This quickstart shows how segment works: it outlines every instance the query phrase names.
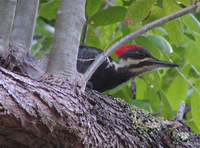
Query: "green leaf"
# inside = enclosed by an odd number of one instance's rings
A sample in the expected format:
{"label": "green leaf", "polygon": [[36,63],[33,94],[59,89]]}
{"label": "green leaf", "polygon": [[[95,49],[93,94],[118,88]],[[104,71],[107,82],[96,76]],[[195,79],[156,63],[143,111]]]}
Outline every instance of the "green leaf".
{"label": "green leaf", "polygon": [[[188,80],[189,84],[192,84],[197,83],[198,84],[199,79],[200,81],[200,75],[196,68],[192,65],[191,64],[191,68],[188,74]],[[195,85],[197,89],[197,87],[199,85]]]}
{"label": "green leaf", "polygon": [[138,0],[128,7],[127,13],[126,15],[126,19],[129,18],[131,19],[132,24],[135,24],[140,22],[146,18],[150,11],[153,5],[155,4],[156,0]]}
{"label": "green leaf", "polygon": [[200,24],[198,20],[191,14],[189,14],[192,19],[193,20],[195,24],[198,29],[199,31],[200,29]]}
{"label": "green leaf", "polygon": [[126,81],[128,82],[123,83],[115,88],[108,91],[109,92],[104,94],[108,94],[112,95],[116,93],[126,86],[129,85],[127,84],[131,82],[130,81]]}
{"label": "green leaf", "polygon": [[88,33],[87,31],[87,36],[85,44],[87,46],[92,46],[97,48],[102,49],[101,43],[95,31],[96,28],[92,26],[89,26]]}
{"label": "green leaf", "polygon": [[200,130],[200,95],[195,89],[194,91],[191,98],[191,112],[195,123]]}
{"label": "green leaf", "polygon": [[200,11],[200,6],[198,6],[195,11],[195,13],[199,13]]}
{"label": "green leaf", "polygon": [[188,76],[188,74],[191,68],[191,66],[192,65],[188,64],[184,66],[182,70],[182,74],[185,74],[183,75]]}
{"label": "green leaf", "polygon": [[167,23],[166,28],[166,30],[171,41],[177,46],[179,45],[182,39],[183,32],[182,27],[180,21],[176,19],[177,20],[173,20]]}
{"label": "green leaf", "polygon": [[200,31],[197,27],[196,24],[198,24],[197,22],[195,25],[194,18],[192,19],[191,15],[188,14],[181,17],[181,20],[182,18],[184,22],[187,27],[190,31],[193,31],[197,33],[200,33]]}
{"label": "green leaf", "polygon": [[173,50],[171,46],[163,37],[156,35],[152,35],[151,37],[151,41],[159,48],[163,50],[167,53],[168,53],[168,54],[173,52]]}
{"label": "green leaf", "polygon": [[134,2],[137,0],[122,0],[123,6],[129,6]]}
{"label": "green leaf", "polygon": [[[130,89],[130,86],[129,85],[125,85],[125,86],[114,94],[112,95],[115,97],[120,97],[120,98],[125,100],[125,101],[129,103],[132,99],[133,101],[133,95]],[[128,84],[127,82],[126,84]]]}
{"label": "green leaf", "polygon": [[200,35],[198,34],[192,34],[193,38],[194,36],[194,42],[195,40],[196,47],[200,47]]}
{"label": "green leaf", "polygon": [[199,59],[200,55],[200,51],[196,46],[194,42],[190,42],[186,48],[185,51],[185,56],[187,60],[187,63],[189,63],[193,65],[198,71],[199,73],[200,71],[200,63],[199,65],[200,61],[200,57]]}
{"label": "green leaf", "polygon": [[[157,6],[153,6],[150,12],[150,14],[148,18],[143,21],[143,25],[149,23],[158,19],[165,16],[165,11],[159,7]],[[156,4],[158,2],[157,0]]]}
{"label": "green leaf", "polygon": [[117,22],[123,21],[125,20],[125,16],[127,9],[125,7],[121,6],[113,6],[115,7],[111,7],[102,11],[96,13],[89,19],[88,23],[95,26],[101,26],[106,25],[113,24]]}
{"label": "green leaf", "polygon": [[53,36],[49,35],[47,35],[45,36],[39,40],[38,41],[34,46],[32,46],[31,54],[37,59],[38,59],[45,55],[49,54],[51,46],[52,40],[53,40]]}
{"label": "green leaf", "polygon": [[35,56],[37,52],[41,49],[42,45],[41,41],[42,43],[42,39],[38,41],[37,42],[36,44],[32,46],[31,51],[31,55],[34,56]]}
{"label": "green leaf", "polygon": [[147,72],[148,73],[143,73],[142,76],[144,80],[149,87],[153,89],[157,92],[160,88],[161,84],[161,80],[159,72],[156,70],[155,71]]}
{"label": "green leaf", "polygon": [[160,100],[158,95],[155,91],[154,89],[148,88],[148,91],[149,99],[151,103],[150,105],[152,110],[154,113],[159,111],[160,107]]}
{"label": "green leaf", "polygon": [[121,22],[123,23],[120,23],[119,28],[120,26],[120,29],[123,34],[123,35],[127,35],[133,31],[130,30],[132,30],[129,26],[125,25],[125,22]]}
{"label": "green leaf", "polygon": [[50,2],[46,3],[39,9],[38,14],[39,16],[44,17],[48,19],[54,19],[56,18],[56,14],[59,8],[60,2],[59,0],[51,0],[53,1],[48,1]]}
{"label": "green leaf", "polygon": [[143,80],[139,78],[135,78],[136,86],[137,90],[136,88],[136,98],[139,100],[146,100],[147,98],[147,94],[145,93],[147,89],[147,85],[146,84]]}
{"label": "green leaf", "polygon": [[192,129],[193,131],[199,134],[200,134],[200,130],[197,126],[193,119],[192,112],[191,110],[189,113],[188,112],[186,116],[188,121],[187,123]]}
{"label": "green leaf", "polygon": [[116,32],[117,29],[118,31],[119,25],[117,24],[113,24],[111,25],[101,26],[101,32],[104,32],[102,33],[101,34],[101,41],[103,49],[106,50],[112,43],[117,41],[118,40],[123,36],[121,32],[119,31]]}
{"label": "green leaf", "polygon": [[198,82],[195,84],[196,91],[200,92],[200,81],[196,81]]}
{"label": "green leaf", "polygon": [[195,123],[195,122],[190,120],[190,121],[187,122],[187,123],[192,129],[192,130],[198,134],[200,134],[200,130]]}
{"label": "green leaf", "polygon": [[172,120],[173,118],[173,114],[172,107],[164,92],[163,92],[161,88],[158,92],[159,96],[161,99],[161,101],[163,105],[161,111],[161,116],[162,116],[168,119]]}
{"label": "green leaf", "polygon": [[190,6],[190,0],[178,0],[179,2],[186,6]]}
{"label": "green leaf", "polygon": [[189,118],[189,120],[192,119],[193,119],[191,111],[189,111],[186,116],[188,120]]}
{"label": "green leaf", "polygon": [[172,107],[172,109],[176,111],[177,109],[178,111],[180,101],[183,100],[183,102],[186,98],[188,86],[187,81],[180,75],[178,76],[174,79],[170,85],[170,86],[167,93],[167,97]]}
{"label": "green leaf", "polygon": [[53,36],[54,31],[54,27],[49,25],[50,24],[46,24],[42,18],[37,18],[37,24],[35,28],[35,33],[37,33],[43,35],[52,35]]}
{"label": "green leaf", "polygon": [[175,12],[180,9],[179,8],[178,2],[177,4],[175,0],[163,0],[163,7],[166,13],[166,14],[170,14]]}
{"label": "green leaf", "polygon": [[102,0],[87,0],[86,2],[86,6],[85,10],[87,15],[90,17],[98,10],[102,2]]}
{"label": "green leaf", "polygon": [[150,105],[150,101],[148,100],[138,100],[136,99],[129,102],[129,103],[136,106],[140,108],[142,108],[146,107]]}
{"label": "green leaf", "polygon": [[160,59],[160,55],[161,57],[159,50],[148,38],[143,36],[140,36],[134,39],[137,44],[147,49],[151,52],[153,56],[159,59]]}

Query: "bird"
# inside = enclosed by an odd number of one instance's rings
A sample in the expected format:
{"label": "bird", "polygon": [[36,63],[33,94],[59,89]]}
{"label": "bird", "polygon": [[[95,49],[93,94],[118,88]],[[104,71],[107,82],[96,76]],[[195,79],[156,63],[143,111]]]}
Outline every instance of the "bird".
{"label": "bird", "polygon": [[[156,59],[148,50],[141,46],[137,45],[124,45],[115,51],[115,55],[119,56],[118,57],[118,61],[116,63],[110,56],[106,58],[106,59],[97,69],[94,73],[89,80],[88,85],[91,88],[100,92],[104,92],[104,91],[112,89],[123,83],[124,83],[146,72],[164,68],[169,67],[178,67],[179,65],[172,63]],[[102,50],[94,47],[88,46],[80,46],[79,48],[77,62],[77,71],[81,73],[84,73],[98,56],[103,52]]]}

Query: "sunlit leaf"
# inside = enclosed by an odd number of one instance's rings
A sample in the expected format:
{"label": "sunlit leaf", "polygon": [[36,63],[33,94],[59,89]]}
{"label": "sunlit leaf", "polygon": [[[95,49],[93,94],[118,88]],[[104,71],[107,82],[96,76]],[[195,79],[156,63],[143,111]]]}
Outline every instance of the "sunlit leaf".
{"label": "sunlit leaf", "polygon": [[139,78],[135,78],[136,86],[137,90],[136,88],[136,98],[140,100],[146,100],[147,98],[147,94],[145,94],[146,90],[147,90],[147,86],[145,82],[141,79]]}
{"label": "sunlit leaf", "polygon": [[127,9],[125,7],[121,6],[114,6],[116,7],[111,7],[102,11],[96,13],[89,19],[88,23],[95,26],[101,26],[106,25],[113,24],[117,22],[123,21],[125,20],[125,16]]}
{"label": "sunlit leaf", "polygon": [[157,6],[153,6],[151,9],[151,10],[148,17],[143,21],[143,24],[146,24],[156,20],[160,18],[165,16],[165,11],[161,8]]}
{"label": "sunlit leaf", "polygon": [[191,112],[195,123],[200,130],[200,115],[199,117],[200,113],[200,95],[195,89],[194,91],[191,98]]}
{"label": "sunlit leaf", "polygon": [[194,42],[190,42],[192,43],[189,43],[185,50],[185,54],[187,62],[193,65],[198,71],[199,73],[200,71],[200,63],[199,65],[200,61],[200,57],[199,59],[200,55],[200,51],[196,46]]}
{"label": "sunlit leaf", "polygon": [[151,41],[159,48],[166,52],[167,54],[168,52],[168,54],[173,52],[173,50],[171,46],[167,41],[167,39],[166,41],[163,37],[156,35],[152,35],[151,37]]}
{"label": "sunlit leaf", "polygon": [[126,15],[126,19],[129,18],[131,19],[131,23],[133,24],[138,23],[145,19],[149,13],[153,5],[155,4],[156,0],[138,0],[128,7],[127,13]]}
{"label": "sunlit leaf", "polygon": [[200,22],[191,14],[189,14],[192,19],[193,20],[195,24],[199,31],[200,29]]}
{"label": "sunlit leaf", "polygon": [[148,88],[148,93],[149,99],[151,103],[150,105],[152,110],[153,113],[154,111],[154,113],[159,111],[159,110],[161,106],[160,107],[161,103],[160,105],[160,100],[158,95],[154,89]]}
{"label": "sunlit leaf", "polygon": [[160,88],[161,84],[161,80],[159,72],[156,70],[155,71],[144,73],[142,75],[143,78],[146,83],[150,88],[155,90],[157,92]]}
{"label": "sunlit leaf", "polygon": [[190,0],[178,0],[178,2],[179,2],[186,6],[190,6]]}
{"label": "sunlit leaf", "polygon": [[173,114],[172,107],[169,101],[163,91],[160,89],[158,93],[160,98],[161,98],[161,101],[163,105],[161,111],[161,116],[162,116],[168,119],[172,120],[173,118]]}
{"label": "sunlit leaf", "polygon": [[188,121],[187,123],[192,129],[194,131],[198,134],[200,134],[200,130],[197,126],[193,120]]}
{"label": "sunlit leaf", "polygon": [[116,31],[119,26],[118,24],[113,24],[111,25],[101,26],[101,32],[104,32],[102,33],[101,34],[101,40],[102,46],[104,50],[108,48],[106,47],[109,47],[113,42],[122,37],[122,34],[119,30],[116,34]]}
{"label": "sunlit leaf", "polygon": [[200,34],[192,34],[192,35],[194,38],[193,42],[194,41],[195,41],[196,47],[200,47]]}
{"label": "sunlit leaf", "polygon": [[170,14],[177,11],[179,8],[179,7],[178,3],[174,0],[163,0],[163,7],[166,13],[166,14]]}
{"label": "sunlit leaf", "polygon": [[90,17],[98,10],[101,4],[102,0],[87,0],[86,2],[86,6],[85,10],[87,15]]}
{"label": "sunlit leaf", "polygon": [[55,19],[56,15],[57,12],[60,4],[60,1],[58,0],[51,0],[53,1],[48,1],[50,2],[46,3],[39,9],[38,14],[39,16],[44,17],[50,19]]}
{"label": "sunlit leaf", "polygon": [[90,25],[87,33],[87,37],[86,40],[85,45],[90,46],[96,47],[97,48],[102,49],[101,43],[95,31],[95,27],[91,26]]}
{"label": "sunlit leaf", "polygon": [[191,68],[191,66],[192,65],[188,64],[187,65],[183,67],[182,71],[182,75],[183,74],[186,76],[188,76],[188,74]]}
{"label": "sunlit leaf", "polygon": [[178,76],[174,79],[170,85],[170,86],[167,93],[167,97],[171,105],[173,110],[178,110],[180,101],[183,100],[183,102],[186,98],[188,86],[187,81],[180,75]]}
{"label": "sunlit leaf", "polygon": [[177,20],[173,20],[167,23],[166,28],[166,30],[170,39],[174,44],[178,46],[180,43],[182,39],[183,32],[182,27],[180,21],[176,19]]}
{"label": "sunlit leaf", "polygon": [[198,23],[196,21],[196,25],[195,23],[194,19],[195,20],[192,16],[191,18],[191,15],[188,14],[181,17],[181,20],[182,18],[184,22],[187,27],[190,31],[194,31],[195,32],[200,33],[200,31],[197,26]]}

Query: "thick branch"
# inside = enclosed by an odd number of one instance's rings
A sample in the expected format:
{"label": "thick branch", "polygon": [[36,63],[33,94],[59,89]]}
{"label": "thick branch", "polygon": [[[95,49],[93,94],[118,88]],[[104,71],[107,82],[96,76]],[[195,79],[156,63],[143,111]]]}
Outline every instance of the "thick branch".
{"label": "thick branch", "polygon": [[25,48],[30,55],[31,52],[31,46],[35,28],[36,21],[38,8],[39,4],[39,0],[18,0],[18,4],[16,13],[14,25],[13,27],[10,42],[11,40],[11,44],[17,45],[23,48],[24,50]]}
{"label": "thick branch", "polygon": [[40,81],[36,81],[13,73],[0,67],[0,144],[1,147],[118,147],[122,148],[143,147],[189,147],[195,148],[200,147],[200,136],[191,131],[189,127],[178,121],[170,121],[160,118],[153,117],[147,112],[125,103],[119,99],[115,99],[109,96],[106,96],[92,90],[87,90],[84,96],[75,85],[64,78],[55,77],[50,74],[47,78]]}
{"label": "thick branch", "polygon": [[46,72],[47,74],[51,73],[60,74],[66,76],[70,78],[75,76],[77,72],[76,67],[77,56],[82,27],[83,27],[85,20],[84,12],[85,8],[85,0],[61,0],[59,10],[57,14],[56,19],[55,31],[51,50],[50,55],[50,57],[47,70]]}
{"label": "thick branch", "polygon": [[5,58],[9,53],[9,52],[8,48],[10,35],[13,23],[15,11],[16,6],[17,2],[17,0],[1,0],[0,3],[0,55],[4,57]]}
{"label": "thick branch", "polygon": [[174,19],[184,15],[195,11],[196,9],[200,4],[200,3],[196,3],[198,4],[193,5],[176,12],[159,19],[150,23],[127,35],[119,40],[113,44],[97,58],[93,63],[87,70],[84,74],[85,80],[88,81],[91,77],[92,75],[105,59],[110,55],[116,50],[123,45],[128,42],[144,33],[149,30],[159,26]]}

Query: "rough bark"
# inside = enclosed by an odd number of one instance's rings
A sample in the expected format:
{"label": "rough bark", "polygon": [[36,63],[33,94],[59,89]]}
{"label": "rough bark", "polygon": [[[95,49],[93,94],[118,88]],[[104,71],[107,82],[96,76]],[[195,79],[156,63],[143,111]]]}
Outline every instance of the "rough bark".
{"label": "rough bark", "polygon": [[188,126],[178,121],[169,121],[163,118],[154,117],[147,112],[125,103],[120,99],[114,99],[113,97],[103,95],[93,90],[86,89],[85,95],[82,93],[76,83],[69,82],[66,78],[57,77],[52,75],[49,75],[38,81],[13,73],[3,68],[0,68],[0,147],[86,147],[118,147],[122,148],[133,147],[188,147],[196,148],[200,146],[200,135],[195,134]]}
{"label": "rough bark", "polygon": [[48,57],[47,56],[43,56],[43,57],[37,60],[33,57],[25,50],[24,49],[17,46],[11,45],[10,45],[8,49],[9,53],[10,52],[6,58],[7,59],[1,58],[0,59],[0,66],[4,67],[4,68],[8,69],[13,72],[18,73],[22,75],[27,76],[33,79],[39,79],[45,72],[47,65],[48,61]]}

